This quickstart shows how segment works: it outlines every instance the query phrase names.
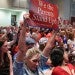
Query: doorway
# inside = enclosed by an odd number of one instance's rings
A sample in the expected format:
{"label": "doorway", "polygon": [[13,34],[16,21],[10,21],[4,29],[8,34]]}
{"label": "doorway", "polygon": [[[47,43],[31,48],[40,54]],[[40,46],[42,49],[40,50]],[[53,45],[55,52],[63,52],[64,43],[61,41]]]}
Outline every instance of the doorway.
{"label": "doorway", "polygon": [[16,19],[16,15],[11,15],[11,24],[12,26],[16,26],[17,24]]}

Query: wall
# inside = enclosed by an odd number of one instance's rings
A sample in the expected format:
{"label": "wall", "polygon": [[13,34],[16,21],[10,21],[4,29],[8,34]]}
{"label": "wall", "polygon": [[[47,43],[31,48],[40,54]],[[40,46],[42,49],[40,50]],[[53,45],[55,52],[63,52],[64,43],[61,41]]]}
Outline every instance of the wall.
{"label": "wall", "polygon": [[26,11],[22,11],[18,13],[17,18],[17,22],[18,26],[20,22],[21,21],[23,20],[23,16],[24,14],[29,12],[27,9]]}
{"label": "wall", "polygon": [[19,8],[28,9],[29,7],[28,0],[0,0],[0,8]]}
{"label": "wall", "polygon": [[27,10],[28,6],[28,0],[0,0],[0,26],[7,26],[11,25],[11,15],[16,15],[17,16],[16,20],[17,18],[17,23],[19,26],[19,21],[22,20],[23,20],[23,14],[29,11]]}
{"label": "wall", "polygon": [[71,17],[75,17],[75,0],[72,0],[71,3]]}
{"label": "wall", "polygon": [[[71,13],[70,9],[71,10],[70,6],[71,8],[70,4],[71,0],[62,0],[62,15],[63,19],[70,19],[70,11]],[[60,9],[60,11],[61,11],[61,10]]]}
{"label": "wall", "polygon": [[16,15],[17,16],[16,20],[17,18],[17,24],[19,25],[20,20],[23,20],[23,14],[29,12],[27,10],[23,11],[25,10],[20,11],[22,10],[17,11],[15,10],[3,9],[1,10],[0,11],[0,26],[10,26],[11,24],[11,15]]}
{"label": "wall", "polygon": [[0,0],[0,8],[10,8],[12,4],[12,0]]}
{"label": "wall", "polygon": [[0,10],[0,26],[6,26],[11,24],[11,18],[10,20],[11,14],[9,11],[1,10]]}
{"label": "wall", "polygon": [[28,0],[12,0],[12,7],[20,8],[24,8],[28,9],[29,7],[29,5]]}

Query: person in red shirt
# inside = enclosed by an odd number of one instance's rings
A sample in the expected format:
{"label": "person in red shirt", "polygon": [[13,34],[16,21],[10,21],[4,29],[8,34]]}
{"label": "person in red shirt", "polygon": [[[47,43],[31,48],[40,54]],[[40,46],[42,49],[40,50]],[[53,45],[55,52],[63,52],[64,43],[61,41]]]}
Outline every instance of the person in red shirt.
{"label": "person in red shirt", "polygon": [[75,75],[75,70],[73,65],[69,63],[68,62],[68,55],[66,51],[63,51],[65,50],[61,47],[57,47],[53,49],[52,50],[50,54],[50,57],[53,67],[52,75]]}

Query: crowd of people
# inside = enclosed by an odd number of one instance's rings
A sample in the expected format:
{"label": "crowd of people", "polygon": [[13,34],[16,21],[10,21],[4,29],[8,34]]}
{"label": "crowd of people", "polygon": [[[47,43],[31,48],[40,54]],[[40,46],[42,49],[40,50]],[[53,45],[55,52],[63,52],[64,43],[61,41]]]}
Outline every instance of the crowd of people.
{"label": "crowd of people", "polygon": [[[51,28],[40,28],[32,27],[25,25],[27,24],[26,21],[22,21],[24,22],[20,22],[20,26],[18,27],[13,26],[9,27],[0,27],[0,74],[3,75],[75,75],[75,28],[71,27],[73,26],[66,28],[60,28],[59,31],[56,31]],[[30,17],[25,17],[24,20],[27,20],[25,19]]]}

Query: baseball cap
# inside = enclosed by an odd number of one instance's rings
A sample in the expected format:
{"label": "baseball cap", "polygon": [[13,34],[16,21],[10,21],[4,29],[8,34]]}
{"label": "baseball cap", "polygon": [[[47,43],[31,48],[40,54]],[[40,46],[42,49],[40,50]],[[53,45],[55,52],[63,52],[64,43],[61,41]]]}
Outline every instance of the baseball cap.
{"label": "baseball cap", "polygon": [[25,41],[27,45],[35,44],[36,42],[33,38],[29,37],[26,37]]}
{"label": "baseball cap", "polygon": [[47,43],[48,39],[49,38],[44,37],[39,40],[39,44],[43,44]]}

